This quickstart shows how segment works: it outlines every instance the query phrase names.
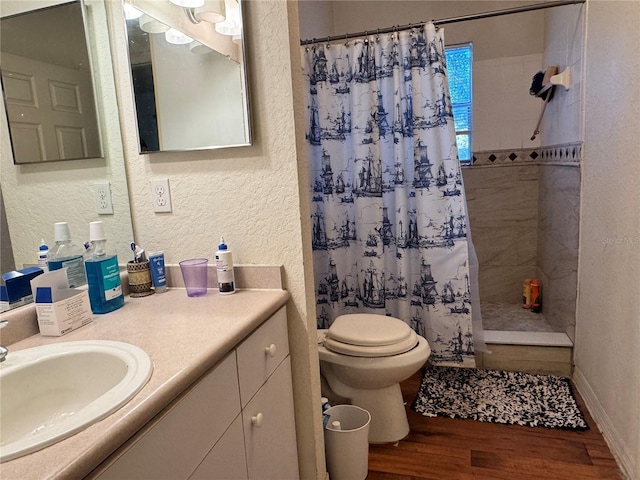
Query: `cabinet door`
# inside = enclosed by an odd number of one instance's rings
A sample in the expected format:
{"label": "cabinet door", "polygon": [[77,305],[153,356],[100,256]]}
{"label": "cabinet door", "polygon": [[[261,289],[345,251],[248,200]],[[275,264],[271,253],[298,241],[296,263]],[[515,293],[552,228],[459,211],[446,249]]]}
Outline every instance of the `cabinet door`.
{"label": "cabinet door", "polygon": [[288,338],[285,307],[283,307],[245,340],[237,349],[239,383],[241,403],[244,407],[272,373],[289,353]]}
{"label": "cabinet door", "polygon": [[205,458],[189,480],[247,480],[247,469],[245,455],[242,422],[242,418],[239,414],[236,419],[218,442]]}
{"label": "cabinet door", "polygon": [[292,480],[299,479],[296,441],[290,358],[288,356],[243,410],[243,423],[249,480]]}
{"label": "cabinet door", "polygon": [[240,412],[235,350],[202,378],[173,405],[155,418],[100,467],[97,477],[101,480],[144,479],[187,479],[196,469],[235,418]]}

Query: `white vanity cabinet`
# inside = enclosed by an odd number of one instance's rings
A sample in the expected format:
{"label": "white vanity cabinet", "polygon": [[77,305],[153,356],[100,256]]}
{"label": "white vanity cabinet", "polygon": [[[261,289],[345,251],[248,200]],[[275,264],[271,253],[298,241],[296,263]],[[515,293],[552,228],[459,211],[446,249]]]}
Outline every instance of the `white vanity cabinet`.
{"label": "white vanity cabinet", "polygon": [[235,480],[298,479],[298,468],[290,364],[285,308],[283,307],[254,331],[222,360],[99,466],[89,477],[102,480],[142,479]]}

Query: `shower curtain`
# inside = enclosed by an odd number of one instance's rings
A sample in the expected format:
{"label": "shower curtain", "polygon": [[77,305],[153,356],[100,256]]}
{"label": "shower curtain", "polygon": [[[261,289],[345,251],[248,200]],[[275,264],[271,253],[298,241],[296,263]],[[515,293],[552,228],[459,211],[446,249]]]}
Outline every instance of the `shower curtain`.
{"label": "shower curtain", "polygon": [[428,340],[432,351],[431,362],[442,365],[475,367],[467,237],[468,221],[446,72],[443,31],[429,23],[420,28],[329,44],[315,44],[301,48],[308,122],[306,137],[310,162],[312,242],[315,277],[318,328],[328,328],[337,316],[349,313],[375,313],[400,318]]}

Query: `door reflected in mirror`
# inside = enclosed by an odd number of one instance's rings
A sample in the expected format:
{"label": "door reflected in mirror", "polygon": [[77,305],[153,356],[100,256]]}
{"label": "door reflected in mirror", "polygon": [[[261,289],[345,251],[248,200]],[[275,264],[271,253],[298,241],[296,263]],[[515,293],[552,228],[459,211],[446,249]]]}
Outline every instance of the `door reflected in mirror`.
{"label": "door reflected in mirror", "polygon": [[[51,161],[99,158],[103,155],[100,130],[97,118],[93,79],[84,18],[84,5],[78,1],[3,17],[0,21],[0,65],[4,98],[15,165]],[[18,2],[12,2],[12,6],[19,7]],[[6,5],[3,12],[11,7]]]}
{"label": "door reflected in mirror", "polygon": [[251,137],[240,3],[236,0],[209,0],[202,8],[192,9],[179,7],[167,0],[125,0],[124,9],[127,27],[129,57],[138,128],[140,153],[201,150],[251,145]]}

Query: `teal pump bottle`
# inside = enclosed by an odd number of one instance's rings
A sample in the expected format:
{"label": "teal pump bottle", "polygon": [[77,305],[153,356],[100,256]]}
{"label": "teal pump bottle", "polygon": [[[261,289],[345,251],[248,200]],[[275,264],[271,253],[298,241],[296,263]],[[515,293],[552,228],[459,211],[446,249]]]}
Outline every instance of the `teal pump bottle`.
{"label": "teal pump bottle", "polygon": [[104,233],[104,226],[102,221],[90,222],[90,248],[85,252],[84,259],[91,309],[94,314],[104,314],[120,308],[124,305],[124,298],[122,290],[118,261],[115,251],[109,248]]}

